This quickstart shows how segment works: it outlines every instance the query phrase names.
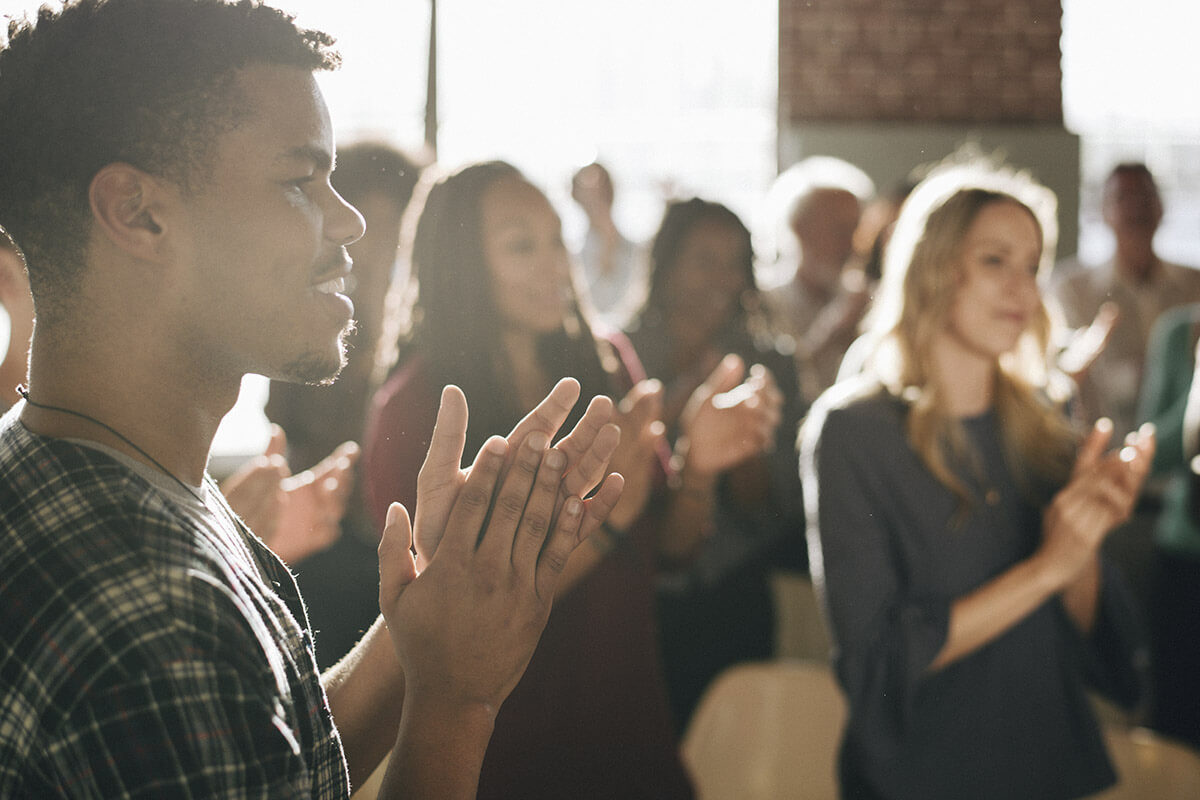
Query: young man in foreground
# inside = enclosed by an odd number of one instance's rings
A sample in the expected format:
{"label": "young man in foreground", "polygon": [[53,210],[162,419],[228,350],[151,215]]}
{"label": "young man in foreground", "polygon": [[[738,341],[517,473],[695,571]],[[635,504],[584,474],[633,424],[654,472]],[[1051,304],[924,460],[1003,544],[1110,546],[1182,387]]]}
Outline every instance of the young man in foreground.
{"label": "young man in foreground", "polygon": [[460,470],[467,407],[460,391],[447,389],[422,477],[416,519],[393,505],[380,549],[382,617],[347,659],[318,680],[302,603],[287,569],[232,515],[205,470],[212,437],[247,372],[300,381],[330,380],[340,367],[352,309],[340,290],[351,267],[344,247],[363,234],[362,218],[329,185],[334,149],[331,124],[312,72],[337,66],[327,35],[297,30],[287,16],[249,1],[230,6],[214,0],[83,0],[11,33],[0,68],[0,223],[25,256],[37,314],[26,397],[0,423],[0,742],[0,796],[343,797],[392,752],[381,796],[471,797],[497,709],[521,675],[546,621],[557,576],[574,546],[602,521],[621,491],[620,477],[606,478],[590,500],[580,501],[600,481],[618,433],[608,422],[612,403],[598,398],[569,436],[547,449],[578,393],[566,380],[505,439],[490,439],[469,470]]}

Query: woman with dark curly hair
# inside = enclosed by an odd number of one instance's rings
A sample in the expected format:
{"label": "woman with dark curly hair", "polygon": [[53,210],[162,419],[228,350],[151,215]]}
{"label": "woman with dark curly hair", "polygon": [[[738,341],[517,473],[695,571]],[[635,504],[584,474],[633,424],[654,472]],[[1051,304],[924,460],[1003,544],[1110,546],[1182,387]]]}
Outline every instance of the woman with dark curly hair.
{"label": "woman with dark curly hair", "polygon": [[711,517],[711,537],[692,563],[664,573],[659,582],[657,599],[666,673],[677,723],[684,726],[705,687],[720,670],[740,661],[767,659],[773,656],[776,618],[768,574],[775,568],[805,569],[803,514],[793,442],[802,411],[792,359],[774,349],[774,339],[759,308],[750,233],[735,213],[720,203],[694,198],[669,203],[650,249],[648,298],[628,334],[649,375],[664,383],[664,416],[668,438],[678,448],[685,437],[680,425],[690,395],[715,366],[731,355],[750,368],[751,376],[775,387],[782,399],[782,420],[769,447],[732,462],[706,490]]}

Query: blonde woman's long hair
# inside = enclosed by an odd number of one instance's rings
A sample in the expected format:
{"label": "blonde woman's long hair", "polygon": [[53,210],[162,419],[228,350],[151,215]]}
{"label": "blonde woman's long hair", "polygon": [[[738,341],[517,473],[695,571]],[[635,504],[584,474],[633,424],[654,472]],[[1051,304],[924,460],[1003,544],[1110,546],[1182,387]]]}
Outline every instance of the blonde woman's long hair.
{"label": "blonde woman's long hair", "polygon": [[[1023,174],[993,167],[958,165],[931,173],[906,200],[888,248],[881,289],[867,329],[874,343],[867,365],[889,391],[909,403],[906,434],[911,445],[936,478],[957,496],[964,511],[976,500],[954,464],[978,472],[979,467],[960,422],[949,414],[934,377],[932,356],[935,339],[944,330],[962,277],[962,246],[968,230],[983,209],[997,202],[1016,203],[1033,217],[1044,240],[1038,278],[1044,278],[1053,262],[1056,202],[1053,193]],[[1014,350],[1002,356],[997,365],[994,404],[1009,465],[1027,491],[1036,498],[1042,488],[1056,487],[1067,479],[1073,464],[1077,438],[1061,405],[1067,399],[1062,378],[1053,367],[1050,355],[1052,324],[1046,306],[1040,302],[1033,320]]]}

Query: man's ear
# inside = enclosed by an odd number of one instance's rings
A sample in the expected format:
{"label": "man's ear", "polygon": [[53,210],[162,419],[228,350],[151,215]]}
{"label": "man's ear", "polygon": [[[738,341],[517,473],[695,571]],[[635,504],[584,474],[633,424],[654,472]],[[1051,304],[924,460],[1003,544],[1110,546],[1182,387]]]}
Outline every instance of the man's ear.
{"label": "man's ear", "polygon": [[165,236],[168,228],[164,204],[169,192],[161,180],[129,164],[118,162],[104,166],[93,178],[89,188],[89,202],[97,228],[116,247],[141,260],[156,262],[162,261],[166,251]]}

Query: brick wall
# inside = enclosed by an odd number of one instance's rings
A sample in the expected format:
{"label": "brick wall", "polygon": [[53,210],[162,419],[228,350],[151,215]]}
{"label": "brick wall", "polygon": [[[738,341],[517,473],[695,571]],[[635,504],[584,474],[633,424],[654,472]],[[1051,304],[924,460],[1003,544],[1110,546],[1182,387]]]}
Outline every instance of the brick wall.
{"label": "brick wall", "polygon": [[780,0],[779,124],[812,121],[891,121],[973,123],[1062,123],[1061,72],[1061,0]]}

